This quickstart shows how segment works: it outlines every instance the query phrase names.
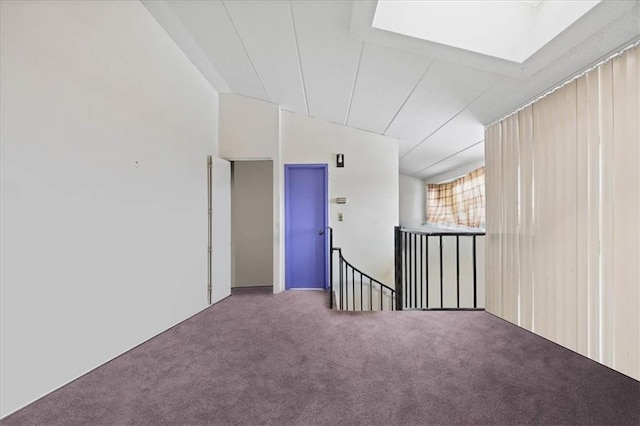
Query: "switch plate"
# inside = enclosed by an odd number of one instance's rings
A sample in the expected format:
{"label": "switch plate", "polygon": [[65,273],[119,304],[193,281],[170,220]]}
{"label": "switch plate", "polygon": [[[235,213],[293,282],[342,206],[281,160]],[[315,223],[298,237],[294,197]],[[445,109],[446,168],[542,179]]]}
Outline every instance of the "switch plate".
{"label": "switch plate", "polygon": [[343,213],[339,212],[341,213],[338,213],[338,221],[343,221]]}

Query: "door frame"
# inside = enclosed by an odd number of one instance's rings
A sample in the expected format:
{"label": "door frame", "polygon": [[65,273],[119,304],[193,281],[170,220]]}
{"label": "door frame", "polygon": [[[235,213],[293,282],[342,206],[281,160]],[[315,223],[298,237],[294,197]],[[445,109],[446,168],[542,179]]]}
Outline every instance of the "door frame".
{"label": "door frame", "polygon": [[[291,194],[289,190],[290,180],[290,171],[300,169],[321,169],[323,172],[323,218],[324,224],[323,228],[326,229],[329,225],[329,201],[328,172],[328,163],[306,163],[304,164],[284,164],[284,198],[285,210],[284,214],[285,238],[285,257],[284,261],[285,265],[285,290],[291,290],[288,284],[289,270],[290,266],[288,261],[289,253],[290,230],[288,225],[290,214],[290,198]],[[328,288],[329,284],[328,257],[328,242],[327,233],[325,232],[323,256],[324,264],[324,291]]]}

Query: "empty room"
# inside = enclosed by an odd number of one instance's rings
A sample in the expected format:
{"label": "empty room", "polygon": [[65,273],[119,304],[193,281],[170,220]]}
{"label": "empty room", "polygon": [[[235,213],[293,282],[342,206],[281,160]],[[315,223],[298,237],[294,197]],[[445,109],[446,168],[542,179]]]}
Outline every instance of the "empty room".
{"label": "empty room", "polygon": [[640,0],[437,1],[325,0],[0,0],[0,425],[270,424],[274,425],[573,424],[638,425],[640,419]]}

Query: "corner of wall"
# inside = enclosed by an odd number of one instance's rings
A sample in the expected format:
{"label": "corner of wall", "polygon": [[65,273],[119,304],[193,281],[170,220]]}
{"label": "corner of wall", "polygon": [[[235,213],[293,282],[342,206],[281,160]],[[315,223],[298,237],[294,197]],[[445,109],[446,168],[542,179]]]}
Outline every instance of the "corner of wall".
{"label": "corner of wall", "polygon": [[274,159],[274,256],[274,285],[273,287],[274,293],[279,293],[285,290],[285,269],[284,265],[285,259],[285,252],[284,243],[285,239],[284,232],[284,176],[282,158],[282,108],[278,108],[278,127],[277,150],[277,159]]}

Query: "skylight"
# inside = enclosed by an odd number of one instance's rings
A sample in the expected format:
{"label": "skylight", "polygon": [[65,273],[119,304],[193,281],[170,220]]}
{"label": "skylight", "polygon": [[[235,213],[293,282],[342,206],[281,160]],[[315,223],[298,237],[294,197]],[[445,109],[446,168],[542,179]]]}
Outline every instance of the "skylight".
{"label": "skylight", "polygon": [[518,63],[522,63],[597,5],[601,1],[555,1],[551,0],[531,1],[414,1],[378,0],[372,27],[480,53]]}

